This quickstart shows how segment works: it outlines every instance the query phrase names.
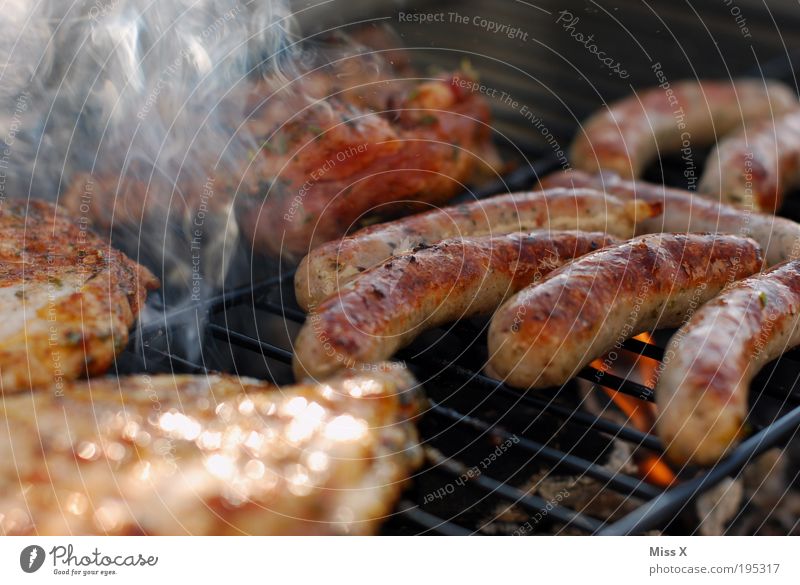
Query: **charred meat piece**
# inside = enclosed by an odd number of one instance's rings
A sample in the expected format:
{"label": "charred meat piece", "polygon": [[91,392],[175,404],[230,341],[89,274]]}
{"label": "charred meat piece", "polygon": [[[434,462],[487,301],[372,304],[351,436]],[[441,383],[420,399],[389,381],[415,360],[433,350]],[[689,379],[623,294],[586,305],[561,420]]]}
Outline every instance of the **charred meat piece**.
{"label": "charred meat piece", "polygon": [[412,377],[400,364],[379,364],[362,373],[346,373],[323,383],[280,388],[258,381],[227,376],[137,376],[66,384],[62,392],[46,391],[6,398],[0,407],[0,534],[79,535],[83,534],[148,535],[293,534],[372,533],[390,511],[410,471],[421,462],[415,426],[407,421],[419,411],[419,395]]}
{"label": "charred meat piece", "polygon": [[274,129],[268,124],[253,133],[263,137],[264,145],[255,162],[261,183],[258,191],[242,193],[237,197],[238,221],[243,232],[257,250],[298,260],[320,244],[343,236],[367,216],[389,216],[421,209],[444,202],[459,192],[477,171],[491,169],[497,165],[489,138],[489,108],[483,97],[470,92],[457,83],[458,74],[417,83],[410,88],[406,81],[388,82],[391,89],[382,107],[360,107],[337,96],[304,107]]}
{"label": "charred meat piece", "polygon": [[148,291],[157,287],[159,283],[149,271],[104,242],[80,223],[70,220],[63,209],[42,201],[2,200],[0,205],[0,304],[0,382],[4,393],[18,392],[40,385],[61,385],[84,374],[95,375],[107,370],[116,355],[127,343],[129,329],[134,322]]}

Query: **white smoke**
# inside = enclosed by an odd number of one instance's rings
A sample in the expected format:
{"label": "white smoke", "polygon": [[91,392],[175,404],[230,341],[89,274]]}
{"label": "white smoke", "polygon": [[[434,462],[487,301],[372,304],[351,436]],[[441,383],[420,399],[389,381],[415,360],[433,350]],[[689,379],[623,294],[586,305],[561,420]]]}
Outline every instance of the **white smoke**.
{"label": "white smoke", "polygon": [[[115,241],[187,295],[197,283],[198,265],[202,265],[203,278],[215,286],[225,274],[227,254],[235,248],[237,231],[227,197],[216,177],[226,177],[224,188],[236,187],[242,165],[257,144],[242,124],[247,95],[257,80],[291,78],[300,59],[298,50],[293,47],[292,18],[284,1],[187,0],[8,0],[2,5],[0,35],[0,196],[34,197],[58,200],[101,232],[113,233]],[[197,261],[194,242],[202,249],[202,262]]]}

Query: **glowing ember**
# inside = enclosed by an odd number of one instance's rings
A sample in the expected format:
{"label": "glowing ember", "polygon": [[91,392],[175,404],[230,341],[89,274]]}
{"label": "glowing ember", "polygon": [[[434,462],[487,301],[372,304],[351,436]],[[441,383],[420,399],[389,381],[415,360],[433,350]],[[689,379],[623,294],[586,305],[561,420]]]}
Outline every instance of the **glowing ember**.
{"label": "glowing ember", "polygon": [[[628,419],[629,424],[641,432],[651,433],[654,428],[657,414],[655,404],[621,393],[609,388],[603,387],[605,392]],[[660,487],[668,487],[674,483],[677,478],[668,465],[657,454],[637,452],[635,456],[640,476],[645,480]],[[644,380],[655,380],[657,375],[657,363],[650,360],[637,359],[636,365]],[[652,343],[652,338],[649,333],[642,333],[634,338],[647,343]],[[600,358],[592,362],[592,366],[602,371],[604,367],[603,359]]]}

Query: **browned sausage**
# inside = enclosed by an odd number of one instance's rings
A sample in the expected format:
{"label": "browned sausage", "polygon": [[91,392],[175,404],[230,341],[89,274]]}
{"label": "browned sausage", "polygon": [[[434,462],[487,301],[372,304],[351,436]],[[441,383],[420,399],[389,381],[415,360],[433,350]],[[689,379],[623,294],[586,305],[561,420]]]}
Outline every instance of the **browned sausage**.
{"label": "browned sausage", "polygon": [[800,186],[800,111],[795,111],[776,120],[764,120],[723,139],[708,157],[699,189],[701,193],[735,206],[771,213],[775,213],[780,207],[786,192]]}
{"label": "browned sausage", "polygon": [[604,231],[625,238],[633,235],[636,222],[660,213],[660,203],[630,203],[607,197],[594,190],[556,190],[507,194],[465,204],[438,209],[394,221],[365,228],[346,238],[328,243],[312,251],[301,263],[295,276],[295,290],[298,303],[305,309],[316,306],[340,287],[368,269],[395,255],[402,254],[420,245],[428,245],[447,238],[509,233],[543,228],[558,229],[578,229],[586,231]]}
{"label": "browned sausage", "polygon": [[706,304],[674,335],[667,348],[656,392],[656,396],[660,414],[657,427],[669,457],[679,463],[713,464],[735,443],[742,433],[748,406],[748,392],[751,380],[764,365],[800,342],[800,261],[795,260],[775,267],[769,271],[734,284]]}
{"label": "browned sausage", "polygon": [[294,369],[298,377],[308,374],[321,379],[338,369],[382,360],[382,356],[391,356],[425,330],[453,321],[478,314],[489,314],[502,303],[503,299],[575,257],[600,248],[616,240],[601,233],[567,232],[539,233],[448,240],[396,257],[371,270],[322,303],[310,316],[295,342]]}
{"label": "browned sausage", "polygon": [[661,216],[640,222],[637,226],[638,233],[672,232],[677,233],[700,232],[728,233],[752,237],[761,247],[768,265],[773,265],[800,256],[800,224],[790,220],[772,215],[746,211],[702,197],[698,197],[690,192],[648,183],[639,180],[635,182],[624,180],[611,173],[594,175],[573,171],[549,175],[541,183],[542,188],[549,189],[557,187],[590,188],[600,189],[621,199],[634,199],[663,204],[664,212]]}
{"label": "browned sausage", "polygon": [[645,236],[579,258],[518,293],[503,305],[493,316],[489,331],[489,373],[514,386],[525,388],[539,388],[563,384],[591,361],[612,348],[616,342],[655,328],[676,326],[683,322],[695,307],[717,294],[726,283],[750,275],[759,269],[762,261],[759,246],[751,239],[734,236],[697,234],[658,234]]}
{"label": "browned sausage", "polygon": [[656,87],[637,92],[602,109],[586,121],[572,144],[570,158],[574,168],[592,173],[602,170],[615,172],[626,178],[640,177],[647,165],[663,153],[677,152],[684,148],[711,145],[721,136],[748,122],[776,117],[799,107],[797,96],[790,88],[778,82],[752,79],[741,79],[734,81],[679,81],[666,88]]}

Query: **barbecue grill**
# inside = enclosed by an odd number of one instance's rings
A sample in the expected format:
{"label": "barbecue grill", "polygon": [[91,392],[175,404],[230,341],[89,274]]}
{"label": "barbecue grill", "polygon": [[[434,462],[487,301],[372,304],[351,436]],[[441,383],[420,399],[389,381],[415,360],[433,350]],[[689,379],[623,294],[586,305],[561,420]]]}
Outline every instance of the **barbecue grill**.
{"label": "barbecue grill", "polygon": [[[698,523],[693,502],[727,478],[738,476],[755,458],[773,447],[782,447],[800,430],[800,352],[791,351],[764,369],[755,381],[751,395],[750,435],[717,464],[708,470],[682,469],[675,484],[666,489],[645,481],[629,466],[615,467],[608,464],[622,445],[627,456],[643,452],[658,455],[663,451],[658,438],[626,424],[600,385],[644,401],[653,401],[653,388],[638,380],[636,364],[645,359],[654,367],[662,358],[669,332],[656,332],[650,342],[628,339],[620,352],[628,366],[606,372],[587,366],[574,381],[548,392],[524,393],[484,376],[479,369],[485,361],[487,321],[473,320],[427,333],[399,354],[426,388],[430,406],[418,421],[427,456],[426,466],[418,472],[392,516],[383,525],[386,534],[567,533],[618,535],[650,532],[695,533]],[[293,300],[293,270],[243,250],[234,261],[247,268],[231,272],[250,276],[245,282],[228,283],[219,295],[177,308],[157,295],[117,366],[118,373],[158,372],[197,373],[219,370],[286,383],[291,381],[291,340],[306,317]],[[465,199],[532,187],[538,179],[561,165],[541,136],[529,128],[520,136],[518,113],[499,108],[497,114],[504,140],[521,150],[523,162],[500,181],[462,195]],[[529,490],[531,483],[558,476],[589,483],[592,493],[577,507]],[[777,78],[797,87],[792,57],[788,55],[747,72]],[[659,168],[649,170],[648,178],[677,187],[686,187],[678,160],[665,160]],[[576,125],[562,114],[545,111],[542,115],[563,146]],[[419,59],[438,59],[446,66],[458,55],[436,50]],[[783,213],[798,220],[799,212],[788,206]],[[628,91],[627,85],[614,79],[620,95]],[[607,502],[602,515],[594,513],[600,500]],[[524,79],[513,90],[525,95]],[[601,77],[598,85],[610,85],[609,79]],[[506,6],[494,16],[502,21]],[[647,77],[640,67],[639,80]]]}
{"label": "barbecue grill", "polygon": [[[485,323],[465,322],[448,329],[431,332],[399,354],[426,387],[430,407],[419,422],[428,455],[428,467],[419,472],[412,487],[385,528],[388,533],[470,534],[480,528],[480,523],[500,502],[521,507],[533,514],[547,512],[547,520],[581,532],[599,534],[636,534],[685,522],[677,530],[691,526],[690,503],[724,479],[739,474],[755,457],[772,447],[779,446],[800,427],[800,352],[789,352],[763,370],[754,383],[752,401],[756,407],[750,417],[754,433],[714,467],[665,490],[630,473],[614,472],[600,464],[615,440],[624,441],[633,449],[661,453],[659,439],[603,415],[586,412],[572,382],[551,393],[522,393],[483,375],[473,365],[485,363]],[[282,383],[288,382],[292,353],[289,341],[306,317],[293,300],[293,271],[287,271],[249,286],[235,288],[210,299],[174,310],[161,306],[160,317],[141,327],[117,364],[119,373],[149,372],[198,373],[218,370],[263,377]],[[637,502],[635,508],[614,521],[600,519],[527,493],[518,484],[542,469],[595,479],[601,492],[614,492],[627,502]],[[636,381],[633,372],[605,372],[587,366],[578,377],[647,401],[653,401],[653,389]],[[661,334],[658,345],[631,339],[625,342],[623,352],[631,358],[661,360],[667,336]],[[185,335],[186,328],[196,328],[201,349],[195,359],[188,359],[172,338]],[[488,470],[471,474],[499,444],[511,441],[509,449]],[[550,168],[552,163],[533,167],[532,175]]]}

